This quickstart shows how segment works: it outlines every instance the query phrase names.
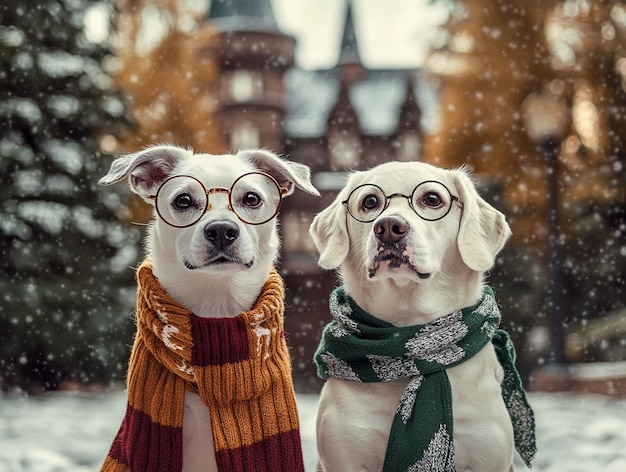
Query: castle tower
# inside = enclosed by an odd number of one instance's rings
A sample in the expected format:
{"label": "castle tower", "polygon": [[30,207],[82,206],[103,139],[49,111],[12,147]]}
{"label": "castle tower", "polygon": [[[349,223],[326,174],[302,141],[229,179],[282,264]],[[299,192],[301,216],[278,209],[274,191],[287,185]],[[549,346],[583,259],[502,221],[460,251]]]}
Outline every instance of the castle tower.
{"label": "castle tower", "polygon": [[365,77],[366,72],[361,62],[357,41],[352,11],[352,4],[349,0],[347,7],[346,18],[337,68],[339,80],[339,86],[338,97],[328,117],[327,126],[329,165],[332,170],[355,169],[360,168],[361,156],[361,133],[357,114],[350,100],[350,88]]}
{"label": "castle tower", "polygon": [[352,2],[349,0],[347,4],[346,18],[344,28],[338,64],[339,76],[341,81],[351,85],[359,81],[365,77],[366,73],[365,68],[363,67],[359,51],[353,15]]}
{"label": "castle tower", "polygon": [[398,122],[395,139],[395,143],[397,147],[396,159],[402,161],[419,160],[423,155],[423,136],[421,124],[422,113],[414,93],[414,80],[410,73],[407,72],[405,97],[400,109]]}
{"label": "castle tower", "polygon": [[241,149],[265,147],[277,152],[282,152],[282,124],[286,113],[285,98],[284,74],[294,63],[295,39],[279,31],[269,0],[212,0],[208,16],[209,27],[216,31],[211,43],[204,46],[203,51],[214,56],[220,70],[219,90],[215,91],[217,106],[216,114],[227,149],[233,152]]}

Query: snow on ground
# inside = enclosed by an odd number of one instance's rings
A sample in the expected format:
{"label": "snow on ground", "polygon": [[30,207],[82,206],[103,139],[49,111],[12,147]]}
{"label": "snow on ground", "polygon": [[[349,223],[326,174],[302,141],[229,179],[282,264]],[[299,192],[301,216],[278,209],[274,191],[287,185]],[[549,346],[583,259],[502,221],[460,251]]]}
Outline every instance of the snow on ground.
{"label": "snow on ground", "polygon": [[[0,472],[78,472],[97,471],[119,426],[125,410],[125,391],[114,391],[104,394],[90,395],[79,393],[58,393],[35,397],[0,395]],[[530,393],[530,401],[535,410],[538,430],[538,452],[532,470],[542,472],[621,472],[626,471],[626,400],[614,400],[601,396]],[[300,394],[298,400],[301,416],[301,429],[307,471],[313,471],[316,459],[315,438],[315,419],[318,396]],[[527,470],[518,461],[516,470]]]}

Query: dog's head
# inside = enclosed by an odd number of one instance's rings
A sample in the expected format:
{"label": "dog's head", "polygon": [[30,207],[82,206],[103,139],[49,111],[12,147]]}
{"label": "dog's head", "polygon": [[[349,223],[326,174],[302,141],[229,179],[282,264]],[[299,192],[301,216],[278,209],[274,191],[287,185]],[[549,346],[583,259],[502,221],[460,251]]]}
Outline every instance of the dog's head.
{"label": "dog's head", "polygon": [[331,269],[340,267],[344,278],[356,279],[355,286],[383,280],[393,280],[397,285],[416,284],[429,284],[436,280],[448,279],[452,284],[456,278],[450,274],[462,267],[465,271],[482,273],[493,266],[495,257],[511,234],[504,215],[483,200],[478,194],[468,174],[462,170],[446,170],[425,163],[415,162],[406,163],[390,162],[367,171],[351,173],[346,185],[331,205],[315,217],[310,230],[311,235],[320,253],[319,263],[322,268]]}
{"label": "dog's head", "polygon": [[107,175],[100,179],[100,185],[111,185],[128,177],[130,189],[154,207],[156,213],[148,243],[151,255],[162,264],[167,260],[168,270],[179,269],[223,275],[251,269],[259,264],[266,269],[276,258],[279,244],[276,232],[276,219],[282,199],[291,194],[296,187],[315,195],[319,194],[310,181],[310,171],[307,166],[285,160],[266,150],[241,151],[235,155],[194,154],[191,150],[163,145],[120,157],[114,161]]}

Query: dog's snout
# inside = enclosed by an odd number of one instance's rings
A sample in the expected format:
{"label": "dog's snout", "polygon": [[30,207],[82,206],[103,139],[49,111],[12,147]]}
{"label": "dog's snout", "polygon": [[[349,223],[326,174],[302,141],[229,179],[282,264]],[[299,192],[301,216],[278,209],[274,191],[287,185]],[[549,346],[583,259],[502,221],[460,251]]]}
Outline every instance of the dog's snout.
{"label": "dog's snout", "polygon": [[223,248],[230,245],[238,238],[240,231],[236,223],[229,221],[218,221],[207,224],[204,229],[204,238],[218,248]]}
{"label": "dog's snout", "polygon": [[396,217],[385,217],[377,222],[374,227],[374,232],[378,240],[383,243],[390,244],[396,243],[402,240],[409,230],[409,224],[403,219]]}

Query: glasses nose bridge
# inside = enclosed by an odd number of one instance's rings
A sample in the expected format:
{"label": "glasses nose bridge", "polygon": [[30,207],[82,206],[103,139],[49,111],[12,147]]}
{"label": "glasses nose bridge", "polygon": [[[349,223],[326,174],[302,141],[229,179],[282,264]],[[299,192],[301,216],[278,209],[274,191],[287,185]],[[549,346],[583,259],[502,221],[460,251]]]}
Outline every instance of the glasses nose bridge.
{"label": "glasses nose bridge", "polygon": [[207,203],[206,208],[204,213],[205,213],[211,210],[213,206],[210,200],[210,195],[217,193],[225,193],[228,198],[228,203],[227,207],[229,211],[235,212],[234,211],[231,205],[230,199],[232,188],[228,189],[224,187],[216,187],[209,189],[205,189],[207,199]]}
{"label": "glasses nose bridge", "polygon": [[411,197],[410,195],[406,195],[402,193],[393,193],[385,198],[386,202],[384,210],[385,209],[386,209],[390,206],[392,198],[400,197],[406,199],[409,206],[413,211],[413,206],[411,202]]}
{"label": "glasses nose bridge", "polygon": [[217,193],[225,193],[230,196],[231,190],[223,187],[217,187],[206,190],[205,191],[208,197],[210,194]]}

